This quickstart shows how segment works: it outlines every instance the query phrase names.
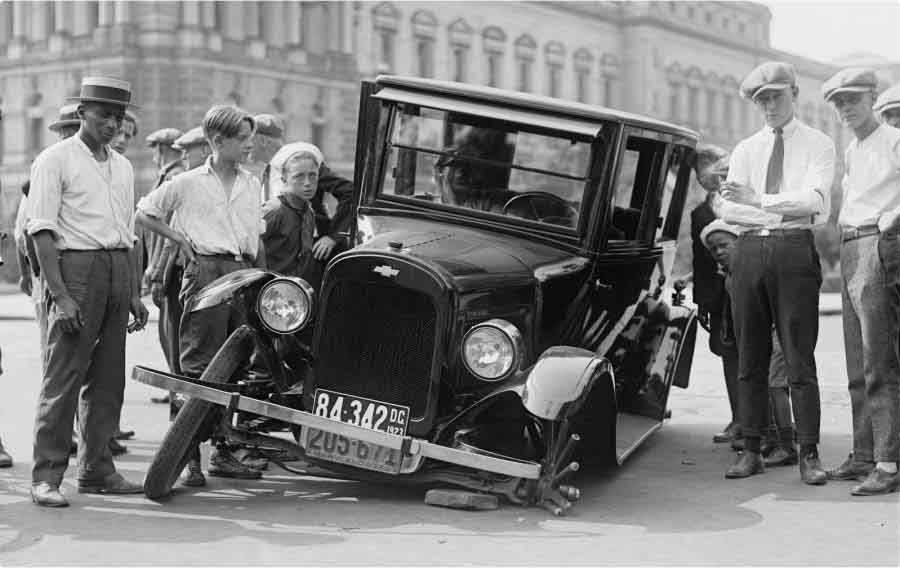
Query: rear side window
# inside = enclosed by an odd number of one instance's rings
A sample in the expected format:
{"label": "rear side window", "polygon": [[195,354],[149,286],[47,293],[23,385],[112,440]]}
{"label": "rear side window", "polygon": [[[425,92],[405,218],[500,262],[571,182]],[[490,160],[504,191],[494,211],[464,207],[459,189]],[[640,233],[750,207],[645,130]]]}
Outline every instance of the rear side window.
{"label": "rear side window", "polygon": [[654,193],[665,153],[666,143],[636,136],[629,136],[624,150],[620,158],[620,163],[616,180],[613,201],[612,221],[608,240],[641,241],[648,241],[651,233],[646,228],[651,225],[656,229],[656,219],[648,215],[648,205],[652,205]]}

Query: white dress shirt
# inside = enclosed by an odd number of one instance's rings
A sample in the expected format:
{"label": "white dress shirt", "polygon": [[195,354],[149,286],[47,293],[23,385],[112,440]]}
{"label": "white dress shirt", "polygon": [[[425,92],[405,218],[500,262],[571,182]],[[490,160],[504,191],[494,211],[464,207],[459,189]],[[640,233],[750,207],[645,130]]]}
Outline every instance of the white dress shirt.
{"label": "white dress shirt", "polygon": [[761,196],[761,206],[757,207],[729,202],[717,195],[713,202],[713,209],[719,217],[728,222],[747,228],[809,228],[826,222],[830,212],[830,195],[835,169],[835,145],[827,135],[793,118],[783,129],[784,147],[783,177],[780,192],[775,194],[765,194],[768,165],[775,141],[774,130],[768,126],[738,143],[731,155],[727,180],[748,186]]}
{"label": "white dress shirt", "polygon": [[844,227],[857,227],[878,224],[883,231],[890,226],[900,211],[900,130],[882,123],[863,140],[853,139],[845,151],[845,160],[846,168],[843,180],[843,196],[839,224]]}
{"label": "white dress shirt", "polygon": [[31,167],[29,195],[25,211],[26,229],[31,235],[44,230],[51,231],[58,250],[87,250],[131,248],[136,240],[134,233],[134,181],[133,168],[127,159],[107,147],[107,162],[99,163],[80,136],[76,135],[52,145],[40,153]]}
{"label": "white dress shirt", "polygon": [[258,252],[260,236],[264,229],[259,198],[261,185],[247,169],[239,168],[229,197],[221,181],[213,169],[210,157],[204,165],[178,175],[161,185],[139,201],[138,210],[150,216],[163,221],[174,213],[176,221],[172,228],[187,238],[196,253],[202,255],[225,254],[240,256],[246,255],[255,258]]}

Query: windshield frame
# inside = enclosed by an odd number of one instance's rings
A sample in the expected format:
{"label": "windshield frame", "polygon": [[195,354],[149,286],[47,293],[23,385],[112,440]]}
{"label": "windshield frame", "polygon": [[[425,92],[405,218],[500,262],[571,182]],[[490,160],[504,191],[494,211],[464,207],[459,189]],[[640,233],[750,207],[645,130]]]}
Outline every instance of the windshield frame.
{"label": "windshield frame", "polygon": [[[397,121],[403,112],[403,102],[381,99],[380,124],[377,136],[377,160],[371,172],[373,177],[366,190],[362,206],[381,210],[402,209],[406,212],[419,212],[422,216],[454,222],[465,219],[468,224],[492,228],[508,228],[518,233],[525,232],[532,234],[536,232],[555,241],[563,240],[582,248],[587,245],[586,238],[594,233],[596,222],[596,207],[601,185],[607,176],[614,156],[611,148],[616,143],[619,124],[611,121],[605,122],[596,121],[596,131],[600,134],[593,137],[566,129],[555,129],[507,120],[487,112],[468,116],[483,117],[486,122],[510,131],[521,131],[554,138],[571,139],[589,145],[589,154],[584,175],[575,178],[582,181],[582,196],[577,222],[574,227],[545,223],[517,217],[422,200],[411,197],[385,194],[384,190],[388,180],[391,156],[394,145],[392,141]],[[419,108],[448,113],[455,112],[451,103],[444,108],[435,104],[427,104]],[[428,153],[439,153],[426,148],[421,148]],[[573,177],[560,173],[559,178]],[[543,117],[542,123],[546,123],[548,117]],[[518,169],[529,169],[513,166]]]}

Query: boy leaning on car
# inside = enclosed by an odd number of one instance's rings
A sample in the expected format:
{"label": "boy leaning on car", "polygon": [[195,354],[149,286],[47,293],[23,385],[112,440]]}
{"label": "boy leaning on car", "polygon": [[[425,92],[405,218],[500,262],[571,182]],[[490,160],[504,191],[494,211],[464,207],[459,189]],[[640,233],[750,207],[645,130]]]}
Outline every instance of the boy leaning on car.
{"label": "boy leaning on car", "polygon": [[[213,106],[206,114],[201,125],[213,153],[204,165],[179,175],[154,190],[138,203],[137,220],[149,229],[177,243],[186,262],[182,279],[180,297],[184,309],[179,334],[181,372],[186,376],[199,378],[230,332],[240,323],[228,304],[191,312],[190,305],[194,296],[215,279],[235,271],[254,266],[265,267],[265,256],[261,241],[260,182],[241,165],[251,152],[255,121],[251,115],[234,106]],[[257,479],[261,473],[239,463],[221,446],[210,457],[209,475]],[[162,220],[174,213],[178,217],[178,231],[173,230]]]}

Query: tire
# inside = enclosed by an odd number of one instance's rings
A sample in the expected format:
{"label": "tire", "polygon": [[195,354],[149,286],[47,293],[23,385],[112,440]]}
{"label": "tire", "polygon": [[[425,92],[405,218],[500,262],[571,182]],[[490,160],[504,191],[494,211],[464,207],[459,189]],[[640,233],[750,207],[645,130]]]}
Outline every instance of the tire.
{"label": "tire", "polygon": [[[149,467],[144,482],[144,494],[151,499],[158,499],[169,495],[175,483],[189,460],[192,447],[199,442],[197,436],[203,427],[215,419],[216,404],[197,398],[189,398],[175,417]],[[253,338],[254,332],[248,326],[241,326],[232,333],[216,354],[200,378],[202,381],[227,383],[231,382],[236,370],[250,357],[254,343]]]}

